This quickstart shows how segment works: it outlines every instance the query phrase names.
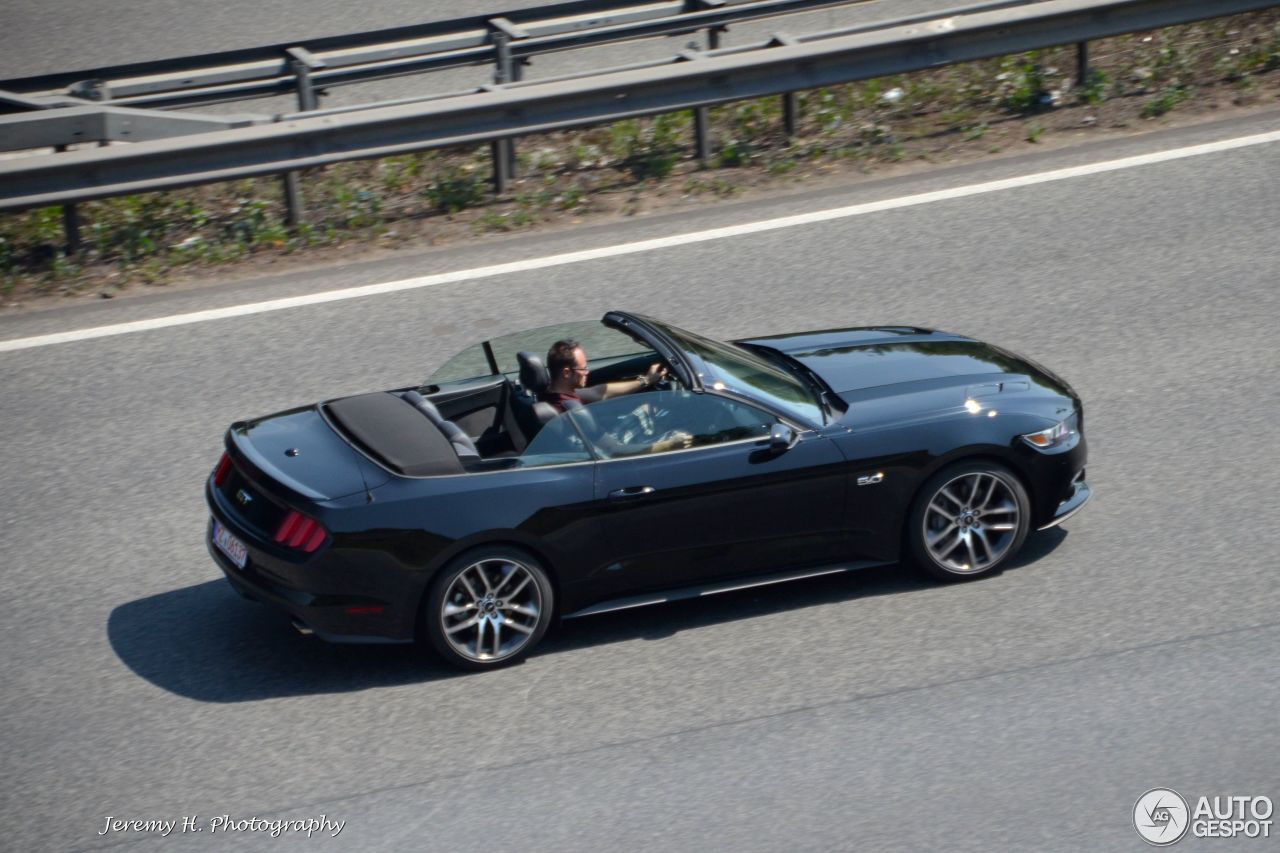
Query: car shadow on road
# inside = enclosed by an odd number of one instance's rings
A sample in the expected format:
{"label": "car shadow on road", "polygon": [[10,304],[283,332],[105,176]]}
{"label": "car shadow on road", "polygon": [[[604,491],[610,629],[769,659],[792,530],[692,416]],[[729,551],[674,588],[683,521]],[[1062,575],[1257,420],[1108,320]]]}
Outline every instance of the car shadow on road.
{"label": "car shadow on road", "polygon": [[[610,613],[596,617],[565,621],[559,630],[544,640],[537,654],[547,654],[622,640],[640,639],[661,640],[685,630],[821,605],[826,605],[884,595],[900,595],[939,587],[939,583],[906,566],[889,565],[727,593]],[[1056,549],[1066,538],[1067,532],[1059,527],[1030,536],[1017,557],[1004,568],[1005,573],[1029,567]]]}
{"label": "car shadow on road", "polygon": [[[281,612],[243,600],[221,579],[183,588],[123,604],[111,612],[107,626],[108,640],[123,663],[141,677],[167,691],[200,701],[230,703],[303,695],[346,692],[466,676],[419,647],[400,645],[336,645],[299,635]],[[619,612],[566,622],[548,634],[535,654],[540,657],[574,649],[639,638],[659,640],[685,630],[798,609],[883,595],[897,595],[934,587],[935,583],[899,566],[888,566]],[[1006,572],[1029,566],[1058,547],[1068,534],[1059,528],[1033,536]]]}

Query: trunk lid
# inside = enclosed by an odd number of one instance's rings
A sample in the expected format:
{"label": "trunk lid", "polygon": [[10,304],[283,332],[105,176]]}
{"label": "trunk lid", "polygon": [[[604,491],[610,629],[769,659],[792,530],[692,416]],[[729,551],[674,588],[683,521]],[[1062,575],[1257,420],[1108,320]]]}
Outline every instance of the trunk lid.
{"label": "trunk lid", "polygon": [[251,480],[265,479],[294,495],[313,502],[333,500],[375,488],[391,478],[387,472],[365,459],[340,435],[331,427],[314,405],[233,424],[228,432],[228,446],[249,466],[241,473]]}

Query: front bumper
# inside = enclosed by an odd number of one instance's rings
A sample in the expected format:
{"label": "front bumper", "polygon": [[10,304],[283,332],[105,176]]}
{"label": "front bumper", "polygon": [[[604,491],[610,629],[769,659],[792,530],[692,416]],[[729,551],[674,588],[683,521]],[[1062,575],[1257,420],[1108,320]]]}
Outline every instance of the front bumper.
{"label": "front bumper", "polygon": [[1092,497],[1092,490],[1084,478],[1085,473],[1082,469],[1073,481],[1073,490],[1070,496],[1060,503],[1049,521],[1036,529],[1043,531],[1059,525],[1080,511]]}

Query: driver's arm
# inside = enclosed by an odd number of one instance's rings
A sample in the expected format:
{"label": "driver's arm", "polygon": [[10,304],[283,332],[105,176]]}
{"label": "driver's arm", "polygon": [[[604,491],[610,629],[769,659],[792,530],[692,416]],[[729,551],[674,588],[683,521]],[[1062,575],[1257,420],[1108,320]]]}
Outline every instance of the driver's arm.
{"label": "driver's arm", "polygon": [[653,434],[654,422],[651,417],[646,424],[640,413],[651,409],[650,402],[640,401],[628,416],[614,414],[607,428],[602,426],[593,415],[590,407],[578,407],[568,412],[568,416],[574,420],[590,442],[601,448],[610,459],[650,453],[659,453],[691,447],[693,443],[693,435],[684,430],[673,430],[655,441]]}
{"label": "driver's arm", "polygon": [[667,369],[658,363],[654,363],[648,370],[645,375],[632,379],[615,381],[601,384],[582,389],[579,394],[584,403],[589,403],[614,398],[639,391],[651,387],[664,379],[667,373]]}
{"label": "driver's arm", "polygon": [[625,443],[606,433],[595,437],[594,442],[607,452],[611,458],[619,458],[644,454],[668,452],[674,450],[691,448],[693,444],[693,435],[683,431],[676,431],[663,438],[653,442]]}

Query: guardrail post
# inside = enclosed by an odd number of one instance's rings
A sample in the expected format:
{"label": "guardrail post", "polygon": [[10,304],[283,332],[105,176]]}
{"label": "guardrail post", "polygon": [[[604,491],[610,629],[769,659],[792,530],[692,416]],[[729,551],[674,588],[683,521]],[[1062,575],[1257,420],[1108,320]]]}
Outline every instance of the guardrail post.
{"label": "guardrail post", "polygon": [[300,213],[302,204],[300,185],[298,173],[293,171],[282,174],[282,189],[285,208],[285,223],[290,228],[294,228],[302,222]]}
{"label": "guardrail post", "polygon": [[[324,67],[324,62],[302,47],[293,47],[286,50],[290,58],[290,69],[295,74],[298,108],[302,112],[316,110],[319,105],[319,95],[316,91],[311,76],[311,70]],[[296,228],[302,221],[302,199],[299,172],[291,171],[282,174],[282,184],[286,226]]]}
{"label": "guardrail post", "polygon": [[710,146],[707,107],[699,107],[694,110],[695,128],[696,156],[702,168],[708,167],[710,158]]}
{"label": "guardrail post", "polygon": [[[495,49],[494,83],[500,85],[521,80],[527,59],[512,57],[511,40],[526,38],[529,34],[506,18],[499,17],[488,20]],[[507,191],[510,180],[516,176],[518,169],[515,138],[508,138],[491,142],[491,153],[494,163],[494,179],[495,193],[501,195]]]}
{"label": "guardrail post", "polygon": [[[709,123],[709,109],[705,107],[696,107],[694,113],[696,155],[701,167],[705,168],[709,166],[711,155],[711,143]],[[711,27],[707,29],[708,50],[717,50],[720,45],[720,34],[727,29],[723,27]]]}
{"label": "guardrail post", "polygon": [[[516,148],[516,139],[512,138],[508,140],[507,151],[509,167],[508,167],[509,175],[513,178],[518,177],[518,164]],[[523,69],[527,62],[525,58],[512,61],[510,69],[511,82],[518,82],[522,80],[523,76]]]}
{"label": "guardrail post", "polygon": [[[512,140],[504,138],[491,142],[491,154],[493,162],[495,195],[506,194],[512,174],[513,148]],[[498,85],[506,83],[509,78],[511,69],[511,60],[509,48],[509,37],[506,32],[496,28],[492,34],[495,47],[495,61],[494,82]]]}
{"label": "guardrail post", "polygon": [[306,59],[294,59],[291,63],[291,68],[296,78],[298,107],[300,111],[313,111],[319,107],[319,96],[314,87],[311,72],[314,68],[323,67],[323,62],[298,48],[293,48],[289,50],[306,55]]}
{"label": "guardrail post", "polygon": [[1077,85],[1082,87],[1086,85],[1089,73],[1088,62],[1088,41],[1082,41],[1077,44]]}
{"label": "guardrail post", "polygon": [[506,193],[510,180],[510,163],[507,154],[506,140],[497,140],[490,143],[494,174],[493,179],[495,194],[500,196]]}
{"label": "guardrail post", "polygon": [[[794,91],[781,94],[782,102],[784,130],[788,141],[796,135],[799,116],[799,109],[798,94]],[[770,42],[770,46],[792,46],[799,43],[795,38],[785,33],[775,33]]]}
{"label": "guardrail post", "polygon": [[82,248],[80,228],[80,221],[77,206],[73,203],[63,204],[63,219],[64,229],[67,241],[66,247],[68,254],[78,254]]}
{"label": "guardrail post", "polygon": [[[82,249],[80,226],[80,220],[76,203],[64,203],[62,207],[62,214],[66,244],[65,248],[68,254],[78,254]],[[60,153],[68,150],[68,145],[57,145],[54,150]]]}

